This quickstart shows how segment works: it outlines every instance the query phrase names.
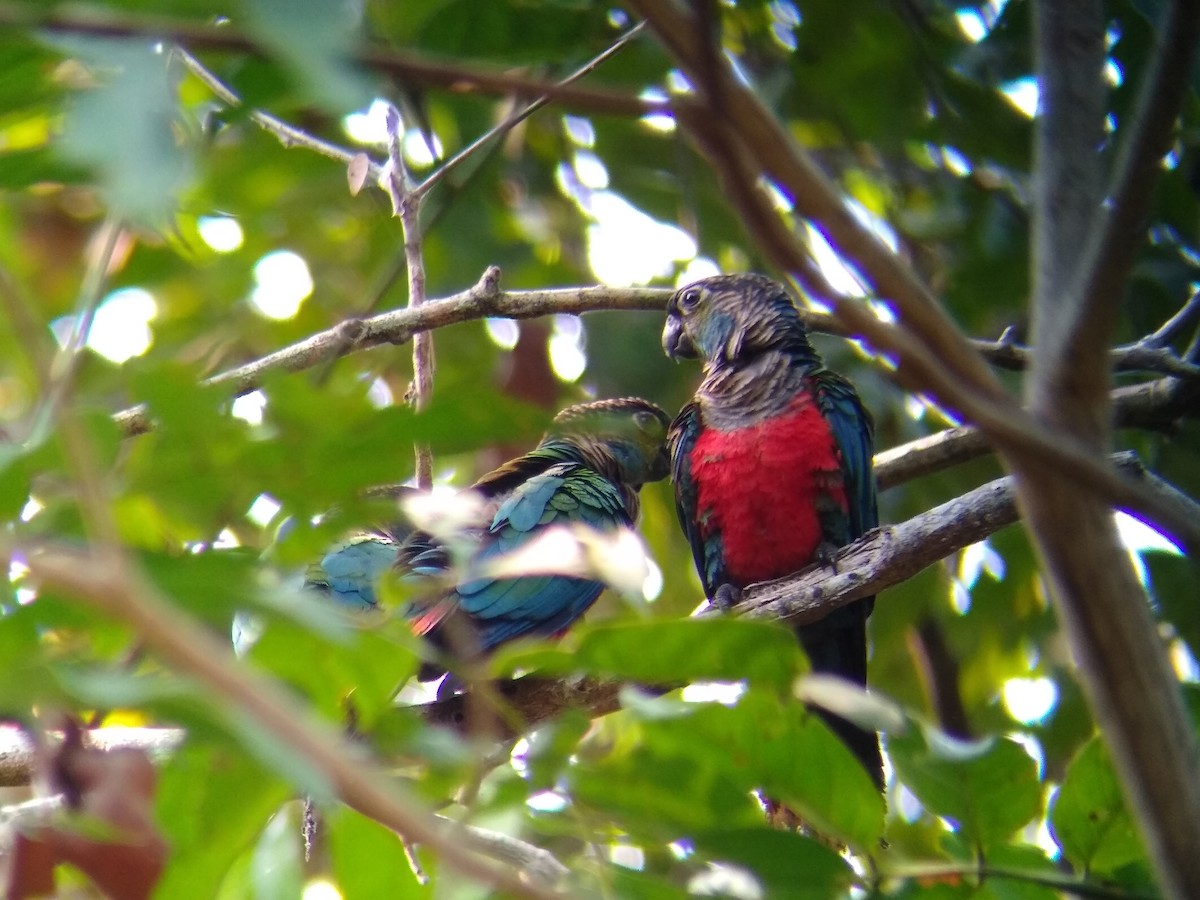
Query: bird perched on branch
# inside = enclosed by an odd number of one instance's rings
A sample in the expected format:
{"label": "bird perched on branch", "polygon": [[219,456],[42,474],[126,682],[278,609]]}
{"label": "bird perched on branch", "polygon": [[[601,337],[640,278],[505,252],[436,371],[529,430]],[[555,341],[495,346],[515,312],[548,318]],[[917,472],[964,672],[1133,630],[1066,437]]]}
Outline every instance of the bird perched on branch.
{"label": "bird perched on branch", "polygon": [[[403,612],[415,631],[452,656],[484,653],[507,641],[526,635],[547,636],[562,633],[593,604],[604,588],[602,581],[563,574],[544,574],[503,577],[485,572],[501,556],[520,550],[556,527],[584,525],[603,533],[632,527],[638,516],[640,486],[664,478],[670,470],[665,442],[669,418],[658,406],[635,397],[578,404],[561,411],[537,447],[480,478],[470,489],[481,501],[476,517],[460,535],[468,556],[456,584]],[[440,539],[418,530],[398,543],[381,535],[358,539],[329,552],[308,574],[307,585],[355,607],[375,606],[374,582],[389,567],[411,575],[445,577],[451,572],[454,554]],[[439,676],[445,667],[428,664],[421,673],[423,680]]]}
{"label": "bird perched on branch", "polygon": [[[795,306],[782,285],[760,275],[723,275],[704,279],[679,290],[668,303],[663,348],[670,358],[701,358],[704,376],[693,400],[683,407],[670,427],[669,440],[678,513],[708,599],[727,609],[748,585],[785,576],[818,561],[832,559],[835,551],[878,524],[873,474],[873,423],[850,382],[824,368]],[[865,598],[838,609],[819,621],[796,627],[796,633],[816,672],[835,674],[865,686],[867,673],[866,623],[874,598]],[[882,786],[882,764],[877,736],[829,714],[824,718],[861,761],[876,784]]]}

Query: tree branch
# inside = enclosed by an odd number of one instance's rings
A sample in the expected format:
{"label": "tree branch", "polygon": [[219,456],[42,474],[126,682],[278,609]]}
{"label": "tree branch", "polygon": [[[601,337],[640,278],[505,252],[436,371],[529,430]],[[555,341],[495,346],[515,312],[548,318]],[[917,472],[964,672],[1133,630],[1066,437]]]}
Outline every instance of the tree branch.
{"label": "tree branch", "polygon": [[[302,371],[361,350],[382,345],[401,345],[410,341],[415,333],[493,316],[520,319],[559,314],[575,315],[596,310],[661,310],[672,291],[659,288],[615,289],[602,286],[513,292],[499,291],[497,267],[490,267],[475,286],[446,298],[429,301],[419,308],[394,310],[365,319],[351,319],[259,359],[225,371],[203,381],[206,386],[226,386],[234,396],[256,390],[268,373]],[[144,405],[118,412],[113,418],[126,437],[143,433],[154,427]]]}
{"label": "tree branch", "polygon": [[[528,117],[551,102],[554,98],[548,93],[543,93],[519,111],[511,115],[474,141],[431,173],[413,192],[423,197],[455,168],[491,141],[505,134]],[[625,32],[610,46],[567,77],[556,83],[556,87],[561,88],[568,86],[593,71],[620,51],[644,29],[644,23],[639,23]]]}
{"label": "tree branch", "polygon": [[[973,426],[958,426],[941,431],[877,453],[874,459],[874,468],[880,490],[989,454],[993,449],[985,434]],[[1200,407],[1197,403],[1200,384],[1194,385],[1171,377],[1117,388],[1111,394],[1115,425],[1120,428],[1160,429],[1171,428],[1179,419],[1200,417]]]}
{"label": "tree branch", "polygon": [[[662,42],[696,84],[705,84],[722,99],[721,119],[713,118],[713,111],[676,107],[677,118],[694,133],[713,135],[721,130],[736,138],[729,143],[742,149],[755,164],[749,184],[753,189],[761,177],[771,178],[786,190],[798,214],[816,223],[841,255],[852,260],[878,296],[891,300],[908,327],[918,334],[944,368],[988,396],[1003,396],[1003,389],[977,353],[973,351],[927,287],[904,262],[855,217],[831,182],[750,89],[735,78],[721,55],[713,58],[711,71],[704,67],[709,55],[699,41],[695,25],[679,6],[667,0],[629,0],[628,4],[649,22]],[[867,333],[862,320],[875,318],[858,304],[831,299],[835,313],[854,329]],[[802,252],[785,268],[789,271],[805,271]],[[715,160],[717,173],[729,176],[719,155]],[[754,230],[757,237],[768,237],[761,228]],[[744,204],[740,208],[745,216],[749,210]]]}
{"label": "tree branch", "polygon": [[457,828],[448,830],[437,823],[419,800],[400,788],[381,767],[370,761],[347,738],[312,716],[292,695],[258,673],[237,665],[228,646],[166,601],[115,553],[57,550],[24,551],[34,581],[61,589],[132,625],[143,640],[173,668],[205,684],[217,702],[240,711],[309,762],[318,771],[343,802],[403,835],[406,839],[426,844],[453,868],[478,881],[521,896],[552,898],[560,895],[481,859],[476,850],[462,847]]}
{"label": "tree branch", "polygon": [[[351,61],[363,68],[388,75],[401,84],[444,90],[458,94],[548,96],[561,105],[592,113],[631,117],[671,112],[671,105],[663,101],[651,100],[605,88],[557,84],[490,67],[457,64],[426,58],[411,51],[397,51],[375,47],[366,47],[351,55]],[[165,17],[106,15],[103,19],[58,8],[36,12],[32,5],[0,4],[0,25],[64,34],[78,34],[101,38],[140,38],[159,40],[211,51],[236,53],[262,58],[272,56],[259,41],[227,25],[215,26]]]}
{"label": "tree branch", "polygon": [[[900,524],[873,530],[839,552],[836,573],[828,566],[813,566],[787,578],[750,586],[734,614],[799,623],[813,621],[846,604],[905,581],[926,568],[1019,520],[1012,477],[1002,477]],[[496,693],[508,706],[493,740],[512,739],[574,707],[596,717],[620,709],[620,683],[594,678],[551,679],[529,676],[496,684]],[[27,744],[16,731],[0,732],[0,786],[25,783],[30,775],[30,756]],[[468,697],[458,695],[411,707],[429,723],[461,731],[468,730]],[[1200,518],[1200,505],[1147,472],[1133,452],[1122,452],[1113,457],[1119,469],[1133,477],[1144,479],[1179,505],[1182,514]],[[151,729],[121,729],[106,739],[111,746],[135,746],[170,750],[181,737],[178,731],[168,730],[156,737]],[[110,728],[91,732],[95,737],[114,732]],[[724,615],[708,608],[701,615]],[[886,593],[877,602],[888,602]]]}
{"label": "tree branch", "polygon": [[1190,78],[1200,44],[1200,7],[1189,0],[1173,0],[1167,4],[1157,33],[1159,46],[1149,54],[1150,71],[1146,73],[1132,123],[1118,132],[1129,137],[1123,140],[1112,187],[1091,228],[1076,284],[1062,286],[1071,289],[1087,312],[1073,324],[1073,345],[1086,346],[1095,341],[1106,341],[1124,293],[1130,271],[1145,234],[1154,185],[1161,170],[1161,161],[1171,146],[1172,136],[1183,101],[1190,89]]}
{"label": "tree branch", "polygon": [[[388,165],[380,177],[380,183],[391,199],[394,215],[400,219],[403,236],[408,285],[408,309],[416,310],[425,304],[425,275],[420,220],[421,196],[414,191],[402,151],[402,126],[399,111],[389,104],[386,116],[388,139]],[[432,331],[426,330],[413,334],[413,380],[408,401],[418,413],[426,409],[433,389],[434,351]],[[416,461],[416,486],[425,491],[432,489],[432,456],[428,445],[419,444],[415,447]],[[494,271],[489,269],[485,276],[487,281]]]}
{"label": "tree branch", "polygon": [[[1056,474],[1088,488],[1113,507],[1135,511],[1193,554],[1200,554],[1200,523],[1178,518],[1176,511],[1134,483],[1120,477],[1100,454],[1074,437],[1042,423],[1014,404],[1007,395],[997,395],[954,376],[903,320],[898,326],[879,320],[862,305],[844,301],[835,310],[862,333],[878,349],[896,355],[896,379],[904,386],[932,394],[948,408],[955,409],[974,422],[1015,467],[1051,467]],[[711,141],[709,132],[726,127],[716,117],[685,122],[727,183],[728,194],[758,242],[785,272],[800,268],[807,253],[756,185],[758,166],[736,142],[723,136]]]}
{"label": "tree branch", "polygon": [[[1038,73],[1046,106],[1037,122],[1039,170],[1035,201],[1035,279],[1032,315],[1036,349],[1026,392],[1035,415],[1082,444],[1102,451],[1111,439],[1107,351],[1132,262],[1140,245],[1157,158],[1149,151],[1168,135],[1178,107],[1163,110],[1159,103],[1178,103],[1184,89],[1161,86],[1163,58],[1177,63],[1191,58],[1200,12],[1194,3],[1171,4],[1169,42],[1186,38],[1188,48],[1164,52],[1143,85],[1143,112],[1128,129],[1121,166],[1106,212],[1093,185],[1100,150],[1088,140],[1101,133],[1104,111],[1102,82],[1104,13],[1097,0],[1066,4],[1044,0],[1035,6],[1039,34]],[[1056,608],[1082,677],[1082,683],[1166,897],[1200,897],[1200,855],[1195,854],[1194,823],[1200,820],[1200,751],[1148,602],[1101,496],[1036,464],[1019,468],[1018,490]],[[1084,53],[1074,54],[1071,38],[1085,28]],[[1074,117],[1080,132],[1058,128],[1058,116]],[[1184,26],[1179,17],[1198,20]]]}

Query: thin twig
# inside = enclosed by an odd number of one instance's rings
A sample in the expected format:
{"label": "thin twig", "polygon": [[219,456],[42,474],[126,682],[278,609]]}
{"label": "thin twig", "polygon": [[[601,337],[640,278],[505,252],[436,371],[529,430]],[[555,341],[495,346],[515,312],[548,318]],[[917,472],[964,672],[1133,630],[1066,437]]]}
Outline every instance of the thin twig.
{"label": "thin twig", "polygon": [[1092,900],[1161,900],[1158,894],[1083,881],[1068,875],[1040,870],[1036,871],[989,864],[985,862],[915,862],[889,866],[880,875],[887,880],[902,879],[924,883],[939,883],[948,878],[975,877],[982,881],[989,879],[1017,881],[1054,889],[1059,896],[1085,898]]}
{"label": "thin twig", "polygon": [[34,439],[46,433],[58,416],[72,388],[75,375],[80,366],[98,305],[102,299],[110,268],[122,230],[119,220],[109,216],[103,222],[95,235],[90,259],[83,277],[73,318],[71,332],[50,364],[46,383],[42,385],[42,400],[31,418],[30,437]]}
{"label": "thin twig", "polygon": [[[552,101],[554,97],[549,93],[543,93],[519,111],[511,115],[482,135],[443,164],[419,185],[411,190],[419,197],[423,197],[460,164],[494,139],[502,136]],[[593,71],[624,48],[630,41],[644,30],[644,23],[639,23],[623,34],[610,46],[570,75],[555,84],[559,88],[566,87]]]}
{"label": "thin twig", "polygon": [[1155,349],[1165,348],[1186,330],[1200,321],[1200,292],[1194,292],[1184,306],[1178,311],[1154,333],[1143,338],[1133,346],[1140,346]]}
{"label": "thin twig", "polygon": [[[418,309],[399,309],[361,320],[352,319],[254,361],[217,374],[203,382],[206,386],[225,385],[234,396],[258,389],[267,373],[302,371],[358,350],[385,345],[403,345],[419,332],[493,316],[520,319],[562,314],[575,315],[598,310],[661,310],[672,291],[660,288],[620,289],[602,286],[509,292],[498,291],[498,270],[491,267],[474,287],[442,299],[428,301]],[[128,435],[142,434],[153,426],[146,408],[135,407],[116,414],[115,419],[122,432]]]}
{"label": "thin twig", "polygon": [[[360,153],[323,140],[264,111],[255,109],[248,112],[248,118],[264,130],[276,137],[285,148],[302,147],[348,166]],[[174,52],[192,74],[203,83],[228,107],[237,108],[243,106],[240,97],[187,50],[177,45]],[[371,161],[368,176],[370,183],[378,183],[382,167]]]}
{"label": "thin twig", "polygon": [[[391,198],[394,215],[400,219],[403,236],[408,285],[408,310],[418,310],[425,302],[425,277],[420,220],[421,196],[414,191],[403,156],[402,139],[403,126],[398,109],[389,105],[386,115],[389,163],[380,178],[381,184]],[[432,332],[427,330],[413,335],[413,359],[414,379],[409,398],[410,403],[418,413],[426,409],[433,389],[434,351]],[[420,444],[415,447],[417,488],[428,491],[432,488],[432,456],[429,446]]]}

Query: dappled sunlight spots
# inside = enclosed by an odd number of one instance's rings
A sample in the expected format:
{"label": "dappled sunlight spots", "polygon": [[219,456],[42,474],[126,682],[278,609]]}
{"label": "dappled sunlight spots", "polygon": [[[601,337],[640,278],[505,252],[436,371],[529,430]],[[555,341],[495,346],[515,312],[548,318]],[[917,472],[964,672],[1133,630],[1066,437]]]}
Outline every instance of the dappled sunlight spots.
{"label": "dappled sunlight spots", "polygon": [[955,148],[948,146],[941,146],[939,154],[943,168],[960,178],[970,175],[972,171],[972,166],[968,157]]}
{"label": "dappled sunlight spots", "polygon": [[674,287],[678,288],[699,280],[717,275],[721,273],[720,267],[710,257],[698,256],[688,262],[676,279]]}
{"label": "dappled sunlight spots", "polygon": [[1105,64],[1104,72],[1105,80],[1111,88],[1118,88],[1124,83],[1124,73],[1119,63],[1109,57]]}
{"label": "dappled sunlight spots", "polygon": [[326,879],[321,878],[309,882],[304,886],[301,896],[302,900],[342,900],[342,895],[340,891],[333,883]]}
{"label": "dappled sunlight spots", "polygon": [[[371,147],[385,147],[388,140],[386,115],[390,102],[381,98],[376,98],[367,109],[349,114],[342,119],[342,130],[356,143]],[[401,146],[406,163],[417,169],[428,168],[444,155],[444,149],[436,135],[426,135],[417,129],[407,129],[401,120]]]}
{"label": "dappled sunlight spots", "polygon": [[1005,573],[1005,564],[1003,559],[985,540],[965,547],[959,554],[958,571],[950,580],[949,600],[953,609],[960,615],[964,615],[970,611],[972,599],[971,592],[982,574],[987,573],[994,581],[1003,581]]}
{"label": "dappled sunlight spots", "polygon": [[647,574],[642,586],[643,598],[648,602],[652,602],[660,596],[664,585],[664,580],[661,568],[647,555],[646,559],[647,567]]}
{"label": "dappled sunlight spots", "polygon": [[844,296],[860,297],[866,294],[865,287],[855,272],[846,265],[820,230],[807,221],[804,226],[804,234],[809,251],[817,264],[835,290]]}
{"label": "dappled sunlight spots", "polygon": [[552,369],[560,380],[569,383],[577,381],[586,369],[587,359],[584,347],[584,337],[581,321],[576,317],[559,315],[554,317],[554,324],[552,333],[548,340],[548,350]]}
{"label": "dappled sunlight spots", "polygon": [[387,141],[387,134],[385,118],[388,105],[388,101],[378,98],[373,101],[368,109],[347,115],[342,120],[343,131],[355,142],[365,145],[385,145]]}
{"label": "dappled sunlight spots", "polygon": [[848,197],[845,202],[847,207],[857,220],[885,244],[892,252],[899,252],[899,240],[893,227],[882,217],[874,213],[858,200]]}
{"label": "dappled sunlight spots", "polygon": [[987,36],[989,30],[984,20],[977,10],[970,8],[961,8],[954,13],[960,31],[970,42],[977,43]]}
{"label": "dappled sunlight spots", "polygon": [[[665,134],[669,134],[675,131],[676,125],[674,117],[668,113],[653,113],[641,117],[639,121],[648,128],[653,131]],[[658,88],[650,88],[639,93],[639,99],[652,102],[665,102],[668,98],[667,94]]]}
{"label": "dappled sunlight spots", "polygon": [[609,178],[607,170],[603,162],[596,154],[586,151],[578,151],[574,156],[574,168],[576,176],[580,185],[591,190],[602,190],[607,188],[609,184]]}
{"label": "dappled sunlight spots", "polygon": [[785,50],[794,51],[797,45],[795,30],[801,23],[801,15],[794,4],[785,0],[773,0],[768,5],[768,10],[771,16],[771,34],[775,41]]}
{"label": "dappled sunlight spots", "polygon": [[510,764],[514,771],[523,776],[527,774],[528,770],[528,755],[530,748],[529,740],[525,737],[520,737],[514,744],[510,754]]}
{"label": "dappled sunlight spots", "polygon": [[395,400],[394,395],[390,387],[382,377],[377,377],[372,380],[368,389],[367,400],[374,408],[379,409],[386,408],[394,405]]}
{"label": "dappled sunlight spots", "polygon": [[211,549],[229,549],[241,546],[240,542],[232,530],[225,528],[219,534],[217,538],[211,545]]}
{"label": "dappled sunlight spots", "polygon": [[1003,557],[990,546],[986,539],[965,547],[960,555],[958,578],[969,588],[974,587],[981,575],[985,573],[996,581],[1003,581],[1006,569]]}
{"label": "dappled sunlight spots", "polygon": [[910,394],[905,396],[904,405],[906,414],[915,421],[924,421],[928,419],[936,419],[940,420],[935,426],[940,428],[946,425],[957,426],[961,424],[961,420],[927,396],[920,394]]}
{"label": "dappled sunlight spots", "polygon": [[978,43],[988,36],[1001,14],[1007,6],[1008,0],[990,0],[970,7],[962,7],[955,12],[955,17],[960,31],[971,43]]}
{"label": "dappled sunlight spots", "polygon": [[583,148],[591,148],[595,141],[595,131],[592,122],[587,118],[569,115],[564,115],[562,119],[564,130],[570,140],[577,146]]}
{"label": "dappled sunlight spots", "polygon": [[436,162],[444,157],[444,147],[436,135],[428,135],[416,130],[405,132],[402,144],[403,153],[407,164],[413,168],[420,169],[431,167]]}
{"label": "dappled sunlight spots", "polygon": [[698,682],[685,686],[680,695],[685,702],[700,703],[717,703],[727,706],[733,706],[746,691],[746,682]]}
{"label": "dappled sunlight spots", "polygon": [[1114,512],[1114,518],[1120,540],[1127,549],[1140,584],[1145,588],[1150,588],[1149,572],[1141,555],[1148,552],[1156,552],[1179,556],[1183,555],[1181,550],[1171,541],[1146,524],[1124,512]]}
{"label": "dappled sunlight spots", "polygon": [[526,805],[531,811],[543,813],[558,813],[566,810],[569,805],[567,798],[560,794],[553,791],[546,790],[535,793],[527,798]]}
{"label": "dappled sunlight spots", "polygon": [[1171,664],[1178,677],[1184,682],[1195,682],[1200,681],[1200,665],[1191,651],[1186,642],[1181,639],[1177,638],[1170,642],[1168,649]]}
{"label": "dappled sunlight spots", "polygon": [[1011,105],[1028,118],[1032,119],[1037,113],[1039,93],[1036,80],[1032,77],[1026,77],[1011,81],[1001,85],[1001,92]]}
{"label": "dappled sunlight spots", "polygon": [[490,317],[485,320],[485,328],[488,336],[494,344],[502,349],[511,351],[515,348],[519,339],[519,326],[517,322],[511,319]]}
{"label": "dappled sunlight spots", "polygon": [[1115,512],[1114,516],[1117,528],[1122,541],[1126,547],[1137,552],[1158,552],[1179,556],[1183,556],[1183,551],[1168,538],[1138,519],[1124,512]]}
{"label": "dappled sunlight spots", "polygon": [[1014,720],[1028,726],[1038,725],[1047,718],[1057,706],[1059,695],[1058,687],[1053,680],[1043,677],[1033,678],[1011,678],[1006,680],[1002,688],[1002,697],[1005,708]]}
{"label": "dappled sunlight spots", "polygon": [[645,863],[645,855],[643,850],[639,847],[621,844],[614,844],[609,846],[609,855],[611,862],[624,868],[639,871],[643,870]]}
{"label": "dappled sunlight spots", "polygon": [[282,509],[282,505],[277,500],[266,493],[258,495],[247,511],[246,515],[248,519],[261,527],[266,527]]}
{"label": "dappled sunlight spots", "polygon": [[263,420],[263,412],[267,403],[267,398],[261,391],[256,390],[233,399],[231,413],[235,418],[239,418],[251,425],[260,425]]}
{"label": "dappled sunlight spots", "polygon": [[[153,339],[149,324],[157,315],[157,307],[153,295],[138,286],[114,291],[97,307],[87,335],[87,346],[100,355],[117,364],[145,353],[149,348]],[[75,315],[55,319],[51,324],[51,329],[60,346],[67,346],[78,325]]]}
{"label": "dappled sunlight spots", "polygon": [[197,227],[201,238],[208,247],[219,253],[227,253],[235,251],[242,246],[244,239],[243,231],[236,219],[225,216],[202,216],[197,221]]}
{"label": "dappled sunlight spots", "polygon": [[14,586],[14,595],[19,605],[25,605],[35,600],[37,595],[36,590],[25,583],[30,573],[30,569],[21,555],[15,553],[9,561],[8,572],[8,579],[10,584]]}
{"label": "dappled sunlight spots", "polygon": [[301,304],[313,292],[314,284],[306,262],[301,256],[289,250],[280,250],[267,254],[256,263],[254,270],[256,284],[250,298],[251,305],[263,316],[277,320],[286,320],[295,316]]}
{"label": "dappled sunlight spots", "polygon": [[22,522],[27,522],[33,519],[45,506],[36,498],[31,495],[20,512],[20,518]]}
{"label": "dappled sunlight spots", "polygon": [[708,863],[706,868],[692,877],[688,883],[688,891],[690,895],[734,898],[738,900],[760,900],[766,896],[763,887],[754,875],[748,869],[726,863]]}
{"label": "dappled sunlight spots", "polygon": [[912,824],[920,820],[924,813],[924,807],[910,789],[898,781],[894,800],[889,806],[896,811],[901,819],[908,824]]}
{"label": "dappled sunlight spots", "polygon": [[592,195],[585,208],[595,221],[588,228],[588,258],[590,267],[600,282],[614,286],[625,286],[645,284],[656,278],[674,275],[675,264],[688,262],[695,257],[697,249],[694,239],[681,229],[655,220],[615,193],[602,191]]}
{"label": "dappled sunlight spots", "polygon": [[775,210],[781,213],[791,213],[794,208],[794,201],[776,182],[761,176],[757,181],[757,186],[766,192]]}

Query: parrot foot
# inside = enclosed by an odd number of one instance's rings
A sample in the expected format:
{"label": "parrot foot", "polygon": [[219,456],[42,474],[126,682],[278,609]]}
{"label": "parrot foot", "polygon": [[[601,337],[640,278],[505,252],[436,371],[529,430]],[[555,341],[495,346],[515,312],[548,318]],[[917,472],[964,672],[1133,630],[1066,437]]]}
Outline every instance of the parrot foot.
{"label": "parrot foot", "polygon": [[741,602],[742,596],[742,590],[735,585],[727,583],[720,585],[714,595],[711,602],[718,609],[723,612],[728,612],[737,604]]}
{"label": "parrot foot", "polygon": [[831,568],[833,574],[838,574],[837,556],[842,548],[837,545],[827,541],[823,541],[817,547],[814,558],[821,565]]}

